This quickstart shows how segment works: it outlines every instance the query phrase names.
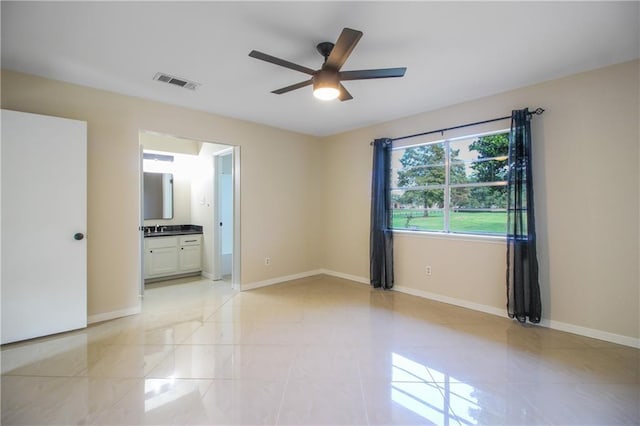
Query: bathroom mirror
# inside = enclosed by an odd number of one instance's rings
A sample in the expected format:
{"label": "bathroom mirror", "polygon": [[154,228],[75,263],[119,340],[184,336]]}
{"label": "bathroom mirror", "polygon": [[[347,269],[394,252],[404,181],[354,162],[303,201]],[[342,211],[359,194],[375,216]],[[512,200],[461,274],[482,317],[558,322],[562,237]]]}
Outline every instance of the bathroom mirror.
{"label": "bathroom mirror", "polygon": [[143,211],[145,220],[154,219],[173,219],[173,174],[167,173],[144,172],[144,202]]}

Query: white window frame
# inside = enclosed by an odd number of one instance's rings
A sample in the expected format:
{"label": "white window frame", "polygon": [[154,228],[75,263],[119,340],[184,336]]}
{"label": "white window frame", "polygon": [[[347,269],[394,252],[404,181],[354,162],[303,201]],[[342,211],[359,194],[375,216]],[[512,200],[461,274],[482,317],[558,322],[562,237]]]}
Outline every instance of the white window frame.
{"label": "white window frame", "polygon": [[[445,183],[440,185],[430,185],[427,189],[442,189],[444,194],[443,207],[443,231],[396,228],[393,227],[393,221],[391,221],[391,231],[395,233],[410,234],[428,234],[440,236],[458,236],[464,238],[496,240],[502,240],[506,238],[506,234],[497,234],[477,232],[477,233],[452,232],[450,229],[450,217],[451,189],[455,188],[459,188],[507,186],[507,181],[479,182],[450,184],[450,165],[451,143],[456,141],[506,133],[510,133],[510,128],[502,129],[459,136],[414,144],[404,145],[390,148],[393,152],[418,147],[439,144],[443,144],[445,152],[444,158],[445,176]],[[388,187],[389,194],[395,190],[413,190],[428,187],[416,187]],[[389,205],[387,208],[391,218],[394,209]],[[483,161],[489,161],[498,157],[494,157]]]}

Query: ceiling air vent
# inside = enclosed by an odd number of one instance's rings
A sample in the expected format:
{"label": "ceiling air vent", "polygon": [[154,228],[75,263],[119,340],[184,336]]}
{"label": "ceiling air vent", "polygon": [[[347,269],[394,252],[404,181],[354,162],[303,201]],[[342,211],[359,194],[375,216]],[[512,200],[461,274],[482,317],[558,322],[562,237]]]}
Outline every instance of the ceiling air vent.
{"label": "ceiling air vent", "polygon": [[159,81],[171,84],[187,89],[191,90],[195,90],[201,84],[196,82],[190,81],[186,79],[159,72],[155,74],[153,79]]}

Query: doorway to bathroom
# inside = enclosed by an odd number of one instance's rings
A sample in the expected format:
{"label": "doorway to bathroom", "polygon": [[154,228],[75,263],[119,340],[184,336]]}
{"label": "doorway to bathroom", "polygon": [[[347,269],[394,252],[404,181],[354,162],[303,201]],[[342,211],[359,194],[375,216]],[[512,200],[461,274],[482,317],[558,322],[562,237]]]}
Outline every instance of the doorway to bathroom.
{"label": "doorway to bathroom", "polygon": [[239,183],[240,147],[141,130],[140,135],[140,294],[144,295],[145,287],[171,285],[197,280],[230,283],[235,289],[239,289],[240,277],[240,242]]}
{"label": "doorway to bathroom", "polygon": [[214,211],[214,215],[215,221],[213,231],[214,245],[213,243],[214,255],[213,280],[228,279],[232,276],[233,256],[233,232],[234,226],[233,207],[234,203],[233,178],[233,148],[228,148],[214,154],[214,198],[215,202]]}

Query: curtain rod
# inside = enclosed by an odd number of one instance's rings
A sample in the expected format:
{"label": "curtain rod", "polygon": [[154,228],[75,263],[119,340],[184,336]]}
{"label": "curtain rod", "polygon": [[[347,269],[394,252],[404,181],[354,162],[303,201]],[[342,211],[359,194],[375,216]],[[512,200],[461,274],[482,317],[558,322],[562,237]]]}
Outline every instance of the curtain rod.
{"label": "curtain rod", "polygon": [[[442,129],[431,131],[405,136],[395,138],[391,138],[391,142],[405,139],[437,133],[445,133],[443,132],[461,128],[479,125],[511,118],[511,115],[507,116],[476,122],[470,123]],[[534,115],[541,115],[545,110],[539,107],[533,111],[529,111],[529,116]]]}

